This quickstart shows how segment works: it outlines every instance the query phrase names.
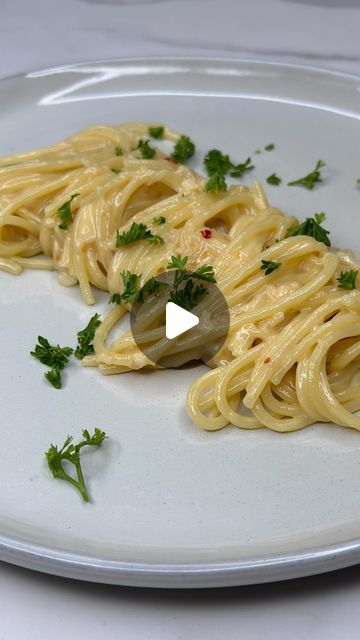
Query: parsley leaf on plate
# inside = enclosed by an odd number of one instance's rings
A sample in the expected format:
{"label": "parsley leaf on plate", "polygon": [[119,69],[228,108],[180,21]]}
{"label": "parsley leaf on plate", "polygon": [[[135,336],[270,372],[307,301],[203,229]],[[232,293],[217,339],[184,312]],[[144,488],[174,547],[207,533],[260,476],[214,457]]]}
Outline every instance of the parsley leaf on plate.
{"label": "parsley leaf on plate", "polygon": [[216,174],[225,175],[233,166],[228,155],[225,155],[220,151],[216,149],[211,149],[206,155],[204,159],[204,164],[207,172],[210,177]]}
{"label": "parsley leaf on plate", "polygon": [[[68,435],[63,446],[60,451],[56,445],[51,444],[46,454],[48,466],[54,477],[62,479],[68,482],[76,488],[80,493],[84,501],[88,502],[89,498],[81,466],[80,451],[84,446],[95,446],[100,447],[107,436],[104,432],[96,427],[92,436],[86,428],[82,431],[83,439],[76,444],[72,444],[73,437]],[[62,463],[65,461],[70,463],[75,467],[76,475],[76,479],[68,474],[65,470]]]}
{"label": "parsley leaf on plate", "polygon": [[274,173],[269,176],[268,176],[266,180],[268,184],[275,185],[279,185],[281,182],[282,181],[280,177],[275,173]]}
{"label": "parsley leaf on plate", "polygon": [[73,353],[73,349],[69,347],[52,346],[47,339],[41,336],[38,336],[38,343],[35,347],[35,350],[30,352],[33,357],[37,359],[43,364],[48,366],[51,369],[44,374],[49,383],[57,389],[60,389],[62,385],[61,378],[61,371],[69,361],[69,356]]}
{"label": "parsley leaf on plate", "polygon": [[303,186],[308,189],[312,190],[317,182],[322,182],[321,175],[320,171],[322,167],[326,166],[326,162],[319,160],[316,165],[313,171],[302,178],[291,182],[287,182],[288,186]]}
{"label": "parsley leaf on plate", "polygon": [[181,135],[174,146],[174,150],[171,156],[173,159],[182,164],[183,164],[190,158],[194,155],[195,149],[195,145],[187,135]]}
{"label": "parsley leaf on plate", "polygon": [[250,157],[248,157],[245,161],[245,162],[237,164],[238,165],[233,165],[233,169],[229,172],[232,177],[239,177],[243,175],[244,173],[254,169],[254,165],[252,165],[252,161]]}

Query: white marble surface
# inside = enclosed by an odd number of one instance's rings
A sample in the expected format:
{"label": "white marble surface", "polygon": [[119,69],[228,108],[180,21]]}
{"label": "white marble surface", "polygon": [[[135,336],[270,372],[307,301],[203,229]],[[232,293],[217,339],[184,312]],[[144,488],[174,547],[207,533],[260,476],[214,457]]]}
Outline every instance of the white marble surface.
{"label": "white marble surface", "polygon": [[[278,60],[308,64],[360,74],[360,0],[45,0],[0,0],[0,76],[71,62],[129,56],[172,55],[224,56]],[[0,563],[0,640],[55,640],[65,637],[91,640],[103,636],[108,640],[117,638],[154,640],[191,638],[212,640],[243,638],[247,640],[318,639],[359,638],[360,566],[335,573],[286,583],[208,591],[161,591],[121,588],[75,582],[34,573]]]}

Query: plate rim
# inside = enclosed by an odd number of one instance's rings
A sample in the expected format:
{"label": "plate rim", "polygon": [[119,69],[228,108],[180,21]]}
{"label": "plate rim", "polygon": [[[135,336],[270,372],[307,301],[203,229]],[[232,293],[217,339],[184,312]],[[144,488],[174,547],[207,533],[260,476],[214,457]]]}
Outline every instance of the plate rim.
{"label": "plate rim", "polygon": [[15,79],[25,78],[36,74],[41,75],[63,72],[72,68],[81,67],[93,64],[96,65],[107,63],[131,63],[136,64],[141,63],[150,65],[157,62],[168,63],[176,62],[201,63],[224,63],[243,64],[273,66],[328,75],[334,77],[347,78],[345,79],[360,81],[360,74],[352,73],[335,69],[328,69],[320,66],[302,63],[285,62],[270,58],[247,58],[237,57],[203,56],[159,55],[147,57],[140,56],[105,58],[103,59],[95,58],[72,63],[68,63],[39,68],[32,67],[18,72],[18,73],[0,76],[0,83]]}
{"label": "plate rim", "polygon": [[52,549],[45,545],[25,542],[0,534],[0,559],[11,564],[58,576],[91,582],[129,586],[165,588],[210,588],[256,584],[293,579],[324,573],[354,565],[360,561],[360,539],[356,538],[324,547],[311,547],[300,552],[278,553],[265,556],[253,556],[239,561],[233,560],[220,562],[194,563],[187,562],[179,563],[169,563],[108,560]]}
{"label": "plate rim", "polygon": [[[327,572],[357,564],[360,560],[360,537],[352,538],[345,541],[321,546],[304,547],[295,552],[252,555],[245,559],[224,561],[163,563],[155,562],[108,560],[66,551],[38,543],[24,541],[17,537],[4,534],[0,531],[0,560],[16,565],[46,573],[81,580],[121,585],[172,588],[195,588],[243,585],[290,579]],[[170,64],[181,62],[194,66],[198,63],[233,65],[268,66],[280,69],[299,71],[359,82],[360,74],[323,68],[319,66],[281,61],[272,59],[210,56],[139,56],[92,59],[41,68],[35,68],[0,77],[0,86],[9,81],[62,73],[87,65],[116,64],[146,64],[151,66],[157,63]]]}

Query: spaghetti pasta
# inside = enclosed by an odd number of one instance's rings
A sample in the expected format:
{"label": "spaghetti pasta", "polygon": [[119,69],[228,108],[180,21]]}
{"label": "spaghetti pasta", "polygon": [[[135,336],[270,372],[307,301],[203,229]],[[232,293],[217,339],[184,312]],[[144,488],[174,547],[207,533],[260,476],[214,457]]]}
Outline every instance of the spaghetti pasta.
{"label": "spaghetti pasta", "polygon": [[[158,148],[153,158],[143,159],[138,146],[139,140],[148,135],[149,123],[91,127],[51,147],[0,159],[0,268],[16,276],[25,268],[57,270],[60,284],[67,286],[78,285],[86,304],[94,303],[93,287],[115,294],[124,292],[123,272],[137,274],[139,287],[165,271],[172,256],[187,256],[190,271],[207,264],[213,267],[218,287],[226,299],[230,314],[230,327],[224,344],[211,360],[211,369],[192,384],[187,397],[187,410],[195,423],[207,430],[218,430],[229,424],[246,429],[265,427],[280,432],[295,431],[315,422],[331,422],[360,430],[360,417],[354,414],[360,407],[360,291],[339,289],[338,279],[343,269],[358,268],[351,252],[332,249],[312,237],[288,234],[298,221],[270,205],[260,184],[256,181],[250,188],[237,184],[215,195],[205,191],[205,179]],[[110,374],[155,367],[148,353],[160,354],[167,366],[176,366],[200,357],[199,343],[185,334],[172,341],[171,348],[160,340],[160,302],[145,300],[142,339],[147,355],[140,350],[129,329],[111,343],[109,335],[131,308],[124,302],[110,310],[95,334],[94,353],[83,360],[84,365],[98,367],[103,374]],[[118,236],[128,231],[134,222],[161,236],[161,242],[152,243],[145,240],[117,247]],[[165,128],[163,146],[178,139],[178,134]],[[69,220],[61,225],[59,210],[66,205]],[[262,265],[275,264],[278,268],[265,274]],[[225,329],[219,325],[219,340]]]}

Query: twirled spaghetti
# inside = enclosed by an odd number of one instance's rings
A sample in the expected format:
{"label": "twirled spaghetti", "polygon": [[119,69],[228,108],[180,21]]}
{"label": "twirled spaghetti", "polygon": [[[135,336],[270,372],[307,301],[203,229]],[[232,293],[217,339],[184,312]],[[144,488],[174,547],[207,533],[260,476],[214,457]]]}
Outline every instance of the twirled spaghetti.
{"label": "twirled spaghetti", "polygon": [[[230,327],[226,341],[211,363],[213,367],[191,385],[187,400],[188,413],[197,424],[208,430],[220,429],[229,424],[248,429],[263,427],[282,432],[297,430],[318,420],[360,429],[360,418],[353,413],[360,408],[360,293],[356,288],[350,291],[338,287],[338,279],[343,269],[358,268],[351,252],[330,249],[312,237],[288,234],[299,221],[270,206],[260,185],[256,181],[251,188],[234,184],[226,191],[215,195],[204,191],[205,179],[158,149],[152,159],[143,159],[138,148],[139,139],[147,135],[149,124],[131,124],[117,127],[100,126],[87,129],[61,143],[40,150],[0,159],[0,268],[16,276],[25,268],[58,270],[60,284],[68,286],[78,283],[85,303],[94,303],[92,286],[113,293],[123,292],[124,284],[120,274],[126,271],[139,275],[139,287],[165,271],[172,255],[188,256],[188,267],[192,270],[206,263],[213,266],[218,287],[225,297],[230,311]],[[129,304],[120,304],[108,313],[95,335],[94,354],[86,357],[83,364],[99,367],[103,374],[154,366],[135,343],[130,330],[111,342],[109,337],[112,330],[129,310]],[[168,358],[169,367],[200,357],[187,334],[174,340],[168,354],[158,340],[159,312],[153,303],[143,325],[143,341]],[[155,233],[160,233],[155,221],[161,218],[161,243],[138,242],[118,247],[116,238],[134,223],[143,224]],[[59,223],[59,208],[71,201],[71,219],[64,229]],[[165,128],[165,145],[178,139],[179,135]],[[264,262],[282,265],[266,275],[261,267]]]}

